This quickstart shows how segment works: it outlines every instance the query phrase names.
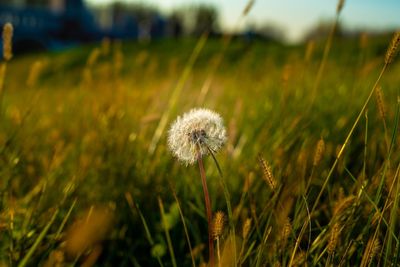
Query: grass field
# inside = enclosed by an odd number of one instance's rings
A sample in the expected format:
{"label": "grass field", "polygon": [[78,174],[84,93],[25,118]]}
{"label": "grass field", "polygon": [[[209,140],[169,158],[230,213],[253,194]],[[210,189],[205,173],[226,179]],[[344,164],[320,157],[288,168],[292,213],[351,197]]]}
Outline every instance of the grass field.
{"label": "grass field", "polygon": [[225,223],[216,245],[217,266],[395,266],[400,264],[399,177],[400,160],[398,131],[400,111],[400,63],[395,59],[384,71],[378,87],[373,88],[385,63],[385,54],[393,36],[362,36],[346,39],[335,38],[321,70],[325,39],[298,46],[283,46],[278,44],[232,40],[226,48],[226,40],[208,39],[199,53],[191,51],[202,45],[201,40],[163,40],[147,44],[111,42],[76,48],[65,52],[31,55],[12,59],[7,65],[0,105],[0,266],[202,266],[208,261],[207,222],[198,167],[181,164],[172,156],[166,144],[168,125],[179,115],[195,107],[205,107],[216,111],[224,118],[228,137],[227,144],[216,156],[223,174],[221,178],[211,157],[204,158],[213,212],[224,211]]}

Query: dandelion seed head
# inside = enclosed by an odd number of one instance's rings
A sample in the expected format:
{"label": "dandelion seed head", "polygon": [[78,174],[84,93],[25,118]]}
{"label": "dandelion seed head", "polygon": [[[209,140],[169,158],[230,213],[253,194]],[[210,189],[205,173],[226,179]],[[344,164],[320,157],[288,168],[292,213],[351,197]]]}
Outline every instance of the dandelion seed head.
{"label": "dandelion seed head", "polygon": [[216,153],[225,143],[227,138],[226,135],[226,130],[224,126],[222,117],[218,114],[208,109],[197,108],[191,110],[183,115],[178,117],[172,124],[169,131],[168,140],[168,144],[169,148],[174,155],[176,157],[181,161],[187,164],[193,164],[197,158],[197,150],[198,148],[202,156],[209,154],[209,150]]}

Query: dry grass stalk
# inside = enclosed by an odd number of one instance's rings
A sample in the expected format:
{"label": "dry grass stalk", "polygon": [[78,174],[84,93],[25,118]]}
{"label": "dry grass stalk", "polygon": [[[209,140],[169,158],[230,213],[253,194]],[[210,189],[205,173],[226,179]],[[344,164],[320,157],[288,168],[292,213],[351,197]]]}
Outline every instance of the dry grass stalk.
{"label": "dry grass stalk", "polygon": [[331,231],[330,237],[327,248],[328,253],[332,255],[333,254],[335,250],[337,245],[340,232],[340,225],[337,223],[335,223],[332,228]]}
{"label": "dry grass stalk", "polygon": [[334,216],[340,216],[340,214],[346,213],[349,208],[355,203],[356,197],[352,195],[339,200],[341,201],[337,203],[334,208]]}
{"label": "dry grass stalk", "polygon": [[322,158],[323,154],[325,150],[325,143],[323,139],[322,138],[318,141],[316,149],[314,156],[313,162],[313,166],[317,166],[320,162]]}
{"label": "dry grass stalk", "polygon": [[[215,241],[216,239],[217,258],[218,262],[218,266],[220,267],[221,260],[220,243],[220,238],[222,235],[224,228],[225,220],[225,216],[223,212],[222,211],[218,211],[214,216],[212,224],[212,236]],[[211,266],[213,263],[210,259]]]}
{"label": "dry grass stalk", "polygon": [[96,49],[93,49],[88,58],[87,63],[86,62],[87,67],[91,67],[94,66],[98,59],[101,53],[100,49],[98,48],[94,48]]}
{"label": "dry grass stalk", "polygon": [[101,54],[101,50],[98,48],[94,48],[96,49],[93,49],[89,56],[87,60],[86,65],[83,71],[83,82],[86,86],[90,86],[93,81],[92,68],[94,67],[98,60]]}
{"label": "dry grass stalk", "polygon": [[124,56],[121,50],[116,50],[114,53],[113,57],[113,61],[114,69],[116,74],[119,74],[123,67],[124,57]]}
{"label": "dry grass stalk", "polygon": [[306,253],[303,251],[299,251],[301,252],[297,253],[293,261],[293,266],[303,266],[304,261],[305,263],[306,257]]}
{"label": "dry grass stalk", "polygon": [[270,166],[261,155],[261,154],[258,155],[259,163],[263,171],[263,176],[268,185],[270,186],[271,190],[275,191],[276,187],[277,187],[277,183],[272,173],[271,167]]}
{"label": "dry grass stalk", "polygon": [[225,221],[225,214],[221,211],[217,211],[214,216],[212,226],[212,235],[214,239],[215,240],[221,237],[224,229]]}
{"label": "dry grass stalk", "polygon": [[238,258],[237,260],[238,255],[240,255],[240,250],[242,247],[242,241],[240,237],[238,236],[234,236],[230,235],[224,243],[220,259],[218,263],[218,266],[225,267],[234,267],[238,266],[237,262]]}
{"label": "dry grass stalk", "polygon": [[336,11],[338,15],[342,10],[344,6],[345,0],[339,0],[337,5],[337,9]]}
{"label": "dry grass stalk", "polygon": [[105,38],[102,39],[101,44],[101,52],[103,56],[105,56],[109,55],[111,46],[111,42],[110,38],[105,37]]}
{"label": "dry grass stalk", "polygon": [[203,243],[201,244],[200,244],[194,247],[192,251],[192,254],[194,258],[199,258],[201,255],[203,251],[206,247],[204,243]]}
{"label": "dry grass stalk", "polygon": [[43,266],[46,267],[60,267],[65,266],[65,255],[63,251],[61,250],[55,250],[53,251],[52,251]]}
{"label": "dry grass stalk", "polygon": [[6,77],[7,64],[3,63],[2,65],[1,63],[0,70],[0,96],[2,92],[4,87],[5,75]]}
{"label": "dry grass stalk", "polygon": [[385,57],[385,62],[386,64],[390,64],[393,60],[395,56],[396,52],[400,42],[400,31],[395,33],[391,42],[391,43],[388,48]]}
{"label": "dry grass stalk", "polygon": [[30,70],[27,81],[26,83],[28,87],[34,87],[36,84],[41,74],[44,65],[42,61],[38,60],[39,61],[35,61]]}
{"label": "dry grass stalk", "polygon": [[315,41],[313,40],[309,40],[306,47],[305,58],[305,62],[309,63],[312,58],[315,48]]}
{"label": "dry grass stalk", "polygon": [[243,225],[242,232],[242,236],[243,240],[246,240],[249,235],[252,223],[252,219],[251,218],[247,218],[244,223]]}
{"label": "dry grass stalk", "polygon": [[86,257],[84,261],[81,265],[81,267],[90,267],[95,265],[98,259],[99,258],[102,251],[102,247],[100,245],[96,245],[90,252],[88,256]]}
{"label": "dry grass stalk", "polygon": [[340,200],[335,206],[333,215],[335,222],[345,223],[349,217],[350,217],[353,212],[354,205],[356,204],[356,197],[354,196],[349,196],[345,198]]}
{"label": "dry grass stalk", "polygon": [[379,211],[375,211],[375,212],[372,217],[371,224],[372,226],[376,227],[381,219],[382,216],[380,212]]}
{"label": "dry grass stalk", "polygon": [[255,0],[252,0],[248,1],[248,2],[243,11],[243,16],[245,16],[249,13],[253,6],[255,2]]}
{"label": "dry grass stalk", "polygon": [[292,230],[292,226],[289,218],[286,218],[282,229],[281,236],[281,242],[283,247],[285,247],[288,239]]}
{"label": "dry grass stalk", "polygon": [[13,56],[12,51],[12,43],[13,31],[13,27],[11,23],[6,23],[3,27],[3,36],[2,34],[3,42],[3,56],[4,60],[9,61],[12,57]]}
{"label": "dry grass stalk", "polygon": [[375,94],[378,107],[380,117],[382,118],[380,119],[385,119],[386,115],[386,110],[384,101],[383,96],[382,88],[379,85],[376,90],[376,94]]}
{"label": "dry grass stalk", "polygon": [[374,258],[377,256],[381,248],[381,246],[379,241],[377,238],[371,237],[368,241],[368,242],[364,251],[363,258],[362,256],[361,266],[369,266]]}
{"label": "dry grass stalk", "polygon": [[359,42],[361,50],[362,49],[366,49],[368,46],[368,42],[369,38],[367,37],[369,37],[367,33],[366,32],[362,32],[364,33],[361,33]]}
{"label": "dry grass stalk", "polygon": [[93,246],[97,244],[104,239],[107,233],[111,226],[112,222],[112,212],[107,208],[101,208],[98,207],[89,209],[86,216],[81,219],[76,221],[69,229],[66,234],[65,245],[66,243],[65,250],[66,254],[71,258],[75,258],[84,253]]}

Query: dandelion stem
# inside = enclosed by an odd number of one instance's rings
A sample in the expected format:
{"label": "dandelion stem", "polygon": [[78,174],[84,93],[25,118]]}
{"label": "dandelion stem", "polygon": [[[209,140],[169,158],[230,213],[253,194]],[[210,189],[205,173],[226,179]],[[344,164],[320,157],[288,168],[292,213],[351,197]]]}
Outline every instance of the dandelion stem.
{"label": "dandelion stem", "polygon": [[208,224],[208,231],[209,253],[209,262],[211,267],[214,267],[214,252],[212,235],[211,231],[212,231],[211,223],[212,225],[212,220],[211,203],[207,186],[204,166],[200,149],[198,149],[197,152],[197,159],[199,167],[202,183],[203,190],[204,194],[206,211]]}

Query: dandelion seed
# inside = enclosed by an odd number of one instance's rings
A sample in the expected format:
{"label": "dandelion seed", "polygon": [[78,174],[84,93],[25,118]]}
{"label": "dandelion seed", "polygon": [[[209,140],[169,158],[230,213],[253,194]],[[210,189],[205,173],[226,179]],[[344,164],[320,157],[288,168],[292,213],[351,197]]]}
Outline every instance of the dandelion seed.
{"label": "dandelion seed", "polygon": [[225,143],[227,138],[223,120],[220,115],[210,110],[209,109],[198,109],[193,109],[181,117],[178,117],[169,130],[168,145],[173,154],[181,161],[187,164],[193,164],[197,159],[197,150],[199,150],[201,156],[217,152]]}

